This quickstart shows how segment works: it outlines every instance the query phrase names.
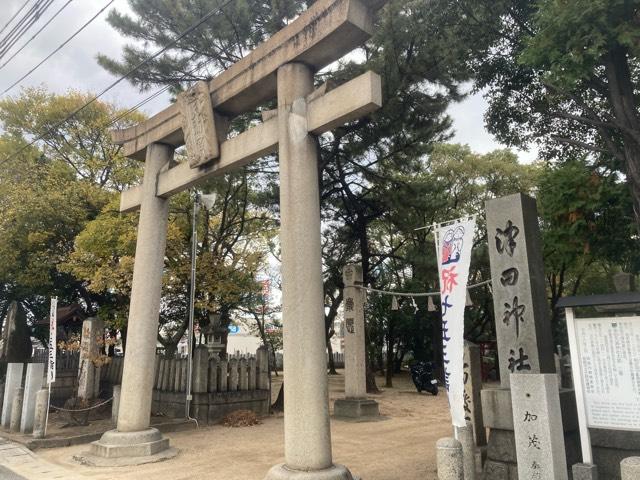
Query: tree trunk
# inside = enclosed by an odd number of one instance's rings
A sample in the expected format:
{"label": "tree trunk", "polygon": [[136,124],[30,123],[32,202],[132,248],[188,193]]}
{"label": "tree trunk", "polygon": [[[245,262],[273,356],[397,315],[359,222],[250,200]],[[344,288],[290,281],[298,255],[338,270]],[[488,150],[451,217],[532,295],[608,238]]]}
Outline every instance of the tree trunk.
{"label": "tree trunk", "polygon": [[387,348],[386,357],[385,374],[386,380],[385,387],[390,388],[394,387],[393,386],[394,357],[393,346],[389,338],[387,344]]}
{"label": "tree trunk", "polygon": [[333,351],[331,343],[331,337],[328,337],[327,340],[328,361],[329,367],[329,375],[336,375],[338,374],[335,367],[335,363],[333,355]]}
{"label": "tree trunk", "polygon": [[610,51],[604,60],[610,98],[615,119],[622,126],[623,152],[627,180],[632,196],[637,227],[640,229],[640,119],[634,93],[634,87],[628,61],[628,52],[626,48],[619,46]]}

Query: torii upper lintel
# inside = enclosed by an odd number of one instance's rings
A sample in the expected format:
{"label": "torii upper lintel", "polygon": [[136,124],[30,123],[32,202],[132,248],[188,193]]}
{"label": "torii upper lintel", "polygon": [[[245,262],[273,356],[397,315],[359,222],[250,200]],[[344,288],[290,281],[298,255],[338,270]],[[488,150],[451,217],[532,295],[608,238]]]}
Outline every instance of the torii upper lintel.
{"label": "torii upper lintel", "polygon": [[[278,32],[245,57],[210,81],[208,87],[213,107],[217,114],[230,118],[252,110],[263,103],[276,97],[276,74],[279,67],[287,63],[295,62],[302,63],[317,71],[335,61],[364,43],[373,34],[374,14],[388,0],[319,0],[290,24]],[[124,145],[124,155],[144,161],[146,148],[150,144],[156,142],[178,147],[184,145],[183,122],[179,106],[174,104],[140,124],[113,132],[113,138],[116,143]]]}

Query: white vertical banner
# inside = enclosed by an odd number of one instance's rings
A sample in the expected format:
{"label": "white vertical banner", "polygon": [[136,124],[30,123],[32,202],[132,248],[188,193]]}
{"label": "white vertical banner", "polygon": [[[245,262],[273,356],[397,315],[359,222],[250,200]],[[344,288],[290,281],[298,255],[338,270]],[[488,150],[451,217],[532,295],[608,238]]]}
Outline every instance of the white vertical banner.
{"label": "white vertical banner", "polygon": [[443,358],[445,377],[445,386],[447,390],[453,426],[465,427],[463,362],[464,348],[464,317],[467,295],[467,285],[476,221],[474,216],[463,218],[442,224],[437,227],[435,233],[440,284],[443,346]]}
{"label": "white vertical banner", "polygon": [[51,297],[50,316],[50,327],[48,359],[48,363],[47,382],[49,385],[56,381],[56,354],[57,332],[57,297]]}

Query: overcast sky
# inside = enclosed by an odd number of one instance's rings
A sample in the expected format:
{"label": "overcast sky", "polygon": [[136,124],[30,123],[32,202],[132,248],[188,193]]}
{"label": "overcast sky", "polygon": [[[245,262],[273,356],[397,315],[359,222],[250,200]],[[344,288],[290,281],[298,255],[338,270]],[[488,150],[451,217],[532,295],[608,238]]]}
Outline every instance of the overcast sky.
{"label": "overcast sky", "polygon": [[[70,43],[21,83],[24,87],[41,85],[50,90],[62,93],[69,89],[98,92],[114,81],[114,77],[98,66],[95,57],[98,52],[117,57],[126,41],[105,22],[107,12],[113,8],[127,11],[127,0],[116,0],[113,4]],[[0,70],[0,93],[39,62],[107,4],[109,0],[74,0],[48,27],[5,67]],[[455,136],[453,142],[469,144],[473,150],[482,153],[502,147],[483,127],[483,115],[486,109],[486,103],[481,95],[472,95],[464,101],[451,107],[449,112],[454,120]],[[106,94],[103,98],[124,107],[134,105],[152,92],[140,94],[135,87],[124,81]],[[56,0],[36,25],[17,43],[16,49],[32,36],[67,0]],[[26,0],[2,0],[3,7],[0,11],[0,29],[16,11]],[[143,107],[147,114],[153,114],[165,107],[168,100],[166,96],[161,96]],[[533,152],[518,152],[522,161],[531,161],[536,157]],[[4,95],[17,95],[20,90],[19,85]],[[1,34],[7,34],[9,28]]]}

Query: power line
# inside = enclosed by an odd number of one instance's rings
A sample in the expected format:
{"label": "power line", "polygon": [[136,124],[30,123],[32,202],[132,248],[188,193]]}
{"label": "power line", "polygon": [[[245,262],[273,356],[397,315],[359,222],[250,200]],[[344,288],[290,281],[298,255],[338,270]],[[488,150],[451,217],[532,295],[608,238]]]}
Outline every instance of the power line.
{"label": "power line", "polygon": [[16,56],[32,41],[61,13],[73,0],[68,0],[59,10],[55,12],[53,16],[19,49],[0,66],[0,70],[3,68]]}
{"label": "power line", "polygon": [[74,38],[80,33],[111,5],[116,0],[110,0],[107,4],[90,19],[75,32],[52,52],[39,63],[1,93],[0,96],[4,95],[14,87],[30,75],[59,51],[65,46]]}
{"label": "power line", "polygon": [[234,0],[228,0],[210,11],[194,24],[151,56],[140,62],[132,68],[125,74],[112,83],[84,104],[62,120],[51,127],[47,131],[6,158],[0,164],[1,166],[26,149],[44,138],[69,120],[74,117],[96,101],[106,93],[131,75],[140,68],[156,58],[167,50],[171,48],[183,38],[198,28],[210,18],[220,12]]}
{"label": "power line", "polygon": [[14,14],[0,30],[0,35],[5,30],[27,5],[32,0],[26,0],[25,2]]}
{"label": "power line", "polygon": [[41,16],[55,0],[39,0],[27,13],[0,42],[0,58],[5,55],[10,48],[18,42],[35,23],[39,20]]}
{"label": "power line", "polygon": [[29,10],[24,14],[4,37],[0,41],[0,46],[4,45],[7,39],[13,35],[17,29],[19,29],[26,21],[26,20],[32,16],[42,3],[45,0],[36,0],[35,4],[31,6]]}

